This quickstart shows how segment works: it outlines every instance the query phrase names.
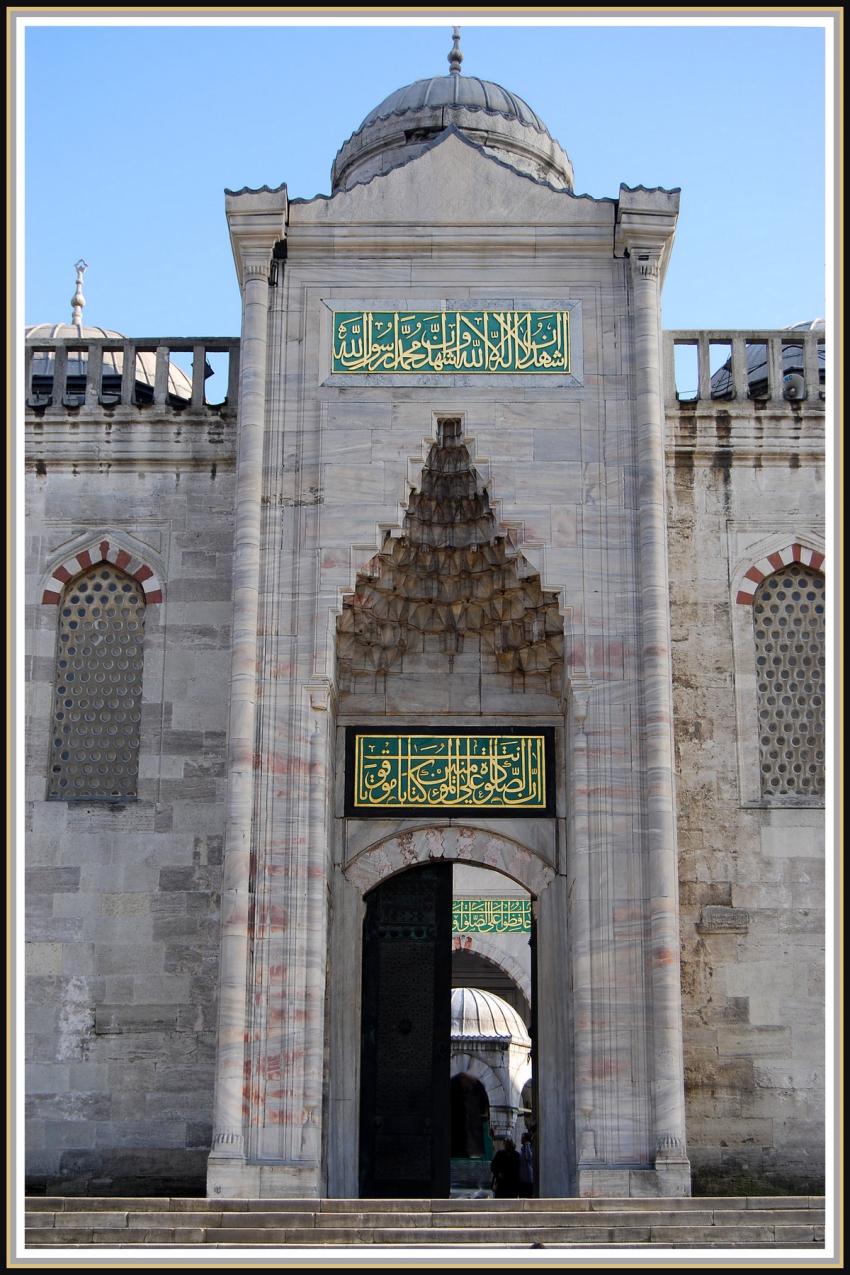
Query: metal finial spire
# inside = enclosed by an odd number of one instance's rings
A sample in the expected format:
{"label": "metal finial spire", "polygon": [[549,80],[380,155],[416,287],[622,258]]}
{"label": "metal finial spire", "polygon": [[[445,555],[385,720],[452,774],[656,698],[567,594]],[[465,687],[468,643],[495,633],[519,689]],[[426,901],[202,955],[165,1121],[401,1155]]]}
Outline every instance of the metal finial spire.
{"label": "metal finial spire", "polygon": [[453,29],[453,46],[449,54],[447,59],[450,65],[450,73],[458,76],[461,72],[461,63],[463,60],[463,54],[460,49],[460,28],[456,26]]}
{"label": "metal finial spire", "polygon": [[71,325],[81,325],[82,315],[82,310],[86,303],[82,290],[83,278],[85,272],[88,267],[88,263],[81,257],[75,265],[76,275],[76,283],[75,292],[71,300],[72,310]]}

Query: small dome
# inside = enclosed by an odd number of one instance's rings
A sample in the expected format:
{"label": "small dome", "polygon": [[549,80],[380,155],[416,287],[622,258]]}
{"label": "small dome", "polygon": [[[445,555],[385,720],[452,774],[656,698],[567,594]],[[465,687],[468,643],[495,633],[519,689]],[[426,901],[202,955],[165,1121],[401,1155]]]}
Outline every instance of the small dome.
{"label": "small dome", "polygon": [[517,1011],[505,1001],[496,995],[474,988],[461,988],[452,990],[451,1007],[451,1037],[467,1039],[510,1041],[531,1047],[531,1042],[526,1027]]}
{"label": "small dome", "polygon": [[[117,331],[78,324],[44,324],[32,325],[25,330],[26,341],[33,343],[43,340],[59,340],[65,342],[107,339],[123,341],[125,337]],[[155,351],[138,351],[136,357],[135,381],[137,385],[145,385],[153,389],[155,382],[156,356]],[[168,394],[176,398],[190,400],[192,389],[191,379],[173,362],[169,360]],[[32,363],[32,374],[34,378],[53,376],[53,350],[35,351]],[[87,376],[87,357],[84,350],[69,350],[67,360],[67,375],[68,379]],[[121,379],[123,368],[123,353],[119,350],[104,350],[102,366],[104,375]]]}
{"label": "small dome", "polygon": [[825,320],[822,318],[815,318],[815,319],[801,322],[790,325],[784,330],[789,331],[825,331]]}
{"label": "small dome", "polygon": [[506,119],[515,119],[542,132],[547,132],[546,126],[523,99],[497,84],[467,75],[451,74],[417,81],[394,91],[369,113],[361,125],[361,129],[389,116],[426,108],[462,106],[474,110],[484,110],[500,114]]}
{"label": "small dome", "polygon": [[452,74],[422,79],[394,91],[375,107],[339,151],[332,167],[332,189],[336,191],[370,179],[421,153],[427,145],[448,128],[454,127],[495,156],[532,177],[571,192],[574,175],[569,157],[525,100],[494,82],[460,74],[458,60]]}

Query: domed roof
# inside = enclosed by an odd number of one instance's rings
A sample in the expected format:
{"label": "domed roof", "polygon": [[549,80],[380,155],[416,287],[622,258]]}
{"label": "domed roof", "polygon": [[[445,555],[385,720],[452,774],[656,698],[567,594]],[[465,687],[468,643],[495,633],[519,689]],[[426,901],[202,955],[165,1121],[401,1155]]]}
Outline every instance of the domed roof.
{"label": "domed roof", "polygon": [[335,192],[386,172],[423,151],[430,142],[452,126],[497,157],[530,176],[571,192],[574,172],[568,156],[530,106],[523,99],[498,84],[460,73],[459,31],[455,28],[453,49],[448,56],[451,70],[448,75],[421,79],[394,91],[369,113],[336,155],[332,170],[332,187]]}
{"label": "domed roof", "polygon": [[461,988],[452,990],[451,1007],[451,1038],[510,1041],[531,1047],[531,1042],[526,1027],[517,1011],[505,1001],[494,994],[474,988]]}
{"label": "domed roof", "polygon": [[25,329],[26,339],[63,340],[83,340],[109,339],[122,340],[127,339],[119,332],[94,326],[86,326],[76,323],[66,323],[54,324],[44,323],[30,326]]}
{"label": "domed roof", "polygon": [[499,85],[476,77],[459,74],[450,74],[445,76],[422,79],[394,91],[369,113],[361,124],[361,129],[391,115],[430,107],[461,106],[474,110],[483,110],[497,113],[508,119],[515,119],[542,132],[548,132],[545,125],[531,108],[522,98]]}
{"label": "domed roof", "polygon": [[790,331],[825,331],[825,321],[823,317],[796,323],[788,326],[785,330]]}

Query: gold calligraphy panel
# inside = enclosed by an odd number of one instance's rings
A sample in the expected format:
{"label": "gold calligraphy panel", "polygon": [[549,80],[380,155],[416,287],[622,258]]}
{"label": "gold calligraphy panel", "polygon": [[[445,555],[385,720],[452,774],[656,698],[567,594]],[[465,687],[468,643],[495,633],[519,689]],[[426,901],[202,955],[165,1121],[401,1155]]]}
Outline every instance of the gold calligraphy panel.
{"label": "gold calligraphy panel", "polygon": [[367,733],[352,728],[353,748],[349,746],[349,796],[347,813],[440,811],[457,812],[474,810],[490,813],[549,814],[546,741],[547,731],[506,734]]}
{"label": "gold calligraphy panel", "polygon": [[333,318],[332,372],[337,373],[570,373],[570,345],[569,310],[531,311],[503,310],[481,311],[437,311],[425,312],[371,311],[335,312]]}
{"label": "gold calligraphy panel", "polygon": [[529,900],[489,898],[490,899],[454,899],[452,911],[452,933],[513,932],[529,932],[531,928],[531,905]]}

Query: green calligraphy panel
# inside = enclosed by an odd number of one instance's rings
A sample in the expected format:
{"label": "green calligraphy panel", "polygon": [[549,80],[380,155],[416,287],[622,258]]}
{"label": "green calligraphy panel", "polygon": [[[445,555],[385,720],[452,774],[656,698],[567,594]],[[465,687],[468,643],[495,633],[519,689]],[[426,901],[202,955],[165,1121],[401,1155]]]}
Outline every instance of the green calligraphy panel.
{"label": "green calligraphy panel", "polygon": [[514,734],[457,732],[448,734],[418,732],[380,733],[350,727],[347,766],[347,814],[360,814],[480,811],[489,814],[551,814],[549,775],[547,771],[547,730],[518,732]]}
{"label": "green calligraphy panel", "polygon": [[489,898],[490,899],[457,899],[453,900],[452,919],[452,933],[513,932],[529,932],[531,928],[531,905],[529,900]]}
{"label": "green calligraphy panel", "polygon": [[369,311],[335,312],[333,318],[332,372],[337,373],[570,373],[570,343],[569,312],[565,310],[547,311],[437,311],[425,312]]}

